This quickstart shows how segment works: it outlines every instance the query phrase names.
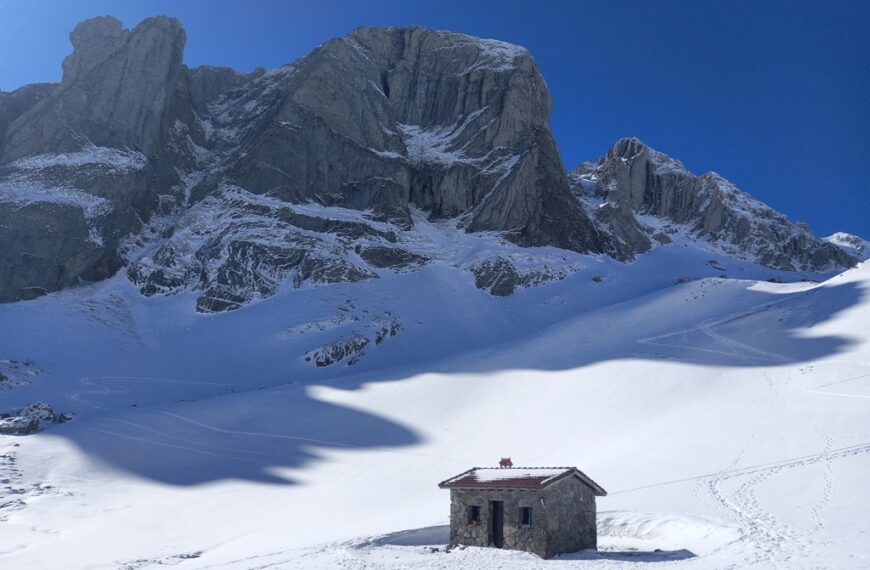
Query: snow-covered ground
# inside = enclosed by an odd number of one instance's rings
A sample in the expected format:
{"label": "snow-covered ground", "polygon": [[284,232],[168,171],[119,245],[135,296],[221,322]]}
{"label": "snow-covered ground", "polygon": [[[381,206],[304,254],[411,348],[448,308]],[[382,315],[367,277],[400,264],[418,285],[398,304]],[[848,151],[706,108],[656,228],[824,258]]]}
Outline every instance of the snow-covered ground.
{"label": "snow-covered ground", "polygon": [[[27,363],[28,374],[0,392],[0,412],[41,400],[76,417],[31,436],[0,436],[0,567],[5,568],[425,568],[764,568],[867,568],[870,564],[870,290],[870,266],[866,264],[823,282],[772,283],[785,274],[676,243],[624,264],[605,257],[570,257],[574,272],[557,281],[496,298],[475,288],[472,275],[439,258],[420,270],[363,282],[291,289],[227,314],[196,314],[194,293],[144,298],[124,277],[26,302],[0,305],[0,363]],[[518,465],[576,465],[610,492],[598,501],[600,549],[544,561],[525,553],[469,548],[445,552],[449,497],[436,483],[476,465],[492,465],[507,455]],[[387,313],[402,323],[399,334],[368,346],[358,363],[316,367],[304,353],[362,330]],[[433,225],[420,231],[433,239],[448,234]],[[433,254],[450,246],[449,240],[433,244]]]}

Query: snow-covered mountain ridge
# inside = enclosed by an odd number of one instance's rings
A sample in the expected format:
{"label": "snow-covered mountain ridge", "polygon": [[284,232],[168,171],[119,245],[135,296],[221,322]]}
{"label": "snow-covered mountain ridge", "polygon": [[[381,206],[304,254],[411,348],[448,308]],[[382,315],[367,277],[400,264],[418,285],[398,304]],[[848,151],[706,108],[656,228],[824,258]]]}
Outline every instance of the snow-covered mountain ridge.
{"label": "snow-covered mountain ridge", "polygon": [[837,247],[840,243],[815,237],[806,224],[792,223],[783,215],[744,192],[715,172],[697,176],[688,171],[679,161],[651,148],[636,138],[619,140],[597,163],[584,163],[575,168],[570,178],[575,193],[584,204],[588,214],[603,226],[604,231],[614,236],[626,255],[645,253],[656,243],[666,244],[676,238],[690,240],[699,246],[723,252],[727,255],[790,271],[829,271],[851,266],[855,261],[854,253]]}
{"label": "snow-covered mountain ridge", "polygon": [[[57,85],[25,87],[0,98],[0,301],[25,299],[125,272],[146,296],[198,290],[197,308],[205,312],[231,310],[273,294],[285,279],[298,286],[379,278],[386,271],[413,271],[427,260],[399,245],[425,241],[414,221],[419,211],[431,220],[449,220],[467,232],[494,235],[514,247],[511,257],[526,259],[521,268],[505,257],[473,265],[453,260],[484,288],[500,296],[568,274],[571,267],[553,269],[541,247],[630,261],[680,232],[700,245],[771,267],[821,275],[854,265],[855,257],[821,240],[712,174],[694,178],[677,162],[631,138],[619,141],[593,169],[575,174],[573,195],[550,130],[550,94],[529,51],[499,41],[419,28],[364,28],[325,43],[291,65],[245,74],[218,67],[186,68],[181,61],[186,36],[178,21],[151,17],[130,31],[110,16],[82,22],[71,35],[74,50],[64,63],[64,79]],[[118,113],[107,93],[118,92],[130,112]],[[541,254],[540,268],[527,260]]]}
{"label": "snow-covered mountain ridge", "polygon": [[[434,219],[460,219],[467,231],[500,231],[506,240],[525,246],[550,245],[586,253],[608,252],[608,237],[600,235],[572,197],[549,127],[550,95],[529,51],[501,42],[418,28],[360,28],[343,38],[328,41],[289,66],[246,74],[213,67],[188,68],[181,64],[185,35],[178,21],[162,17],[147,19],[130,31],[114,18],[103,17],[81,22],[71,34],[74,50],[64,63],[64,80],[43,90],[24,89],[0,98],[0,107],[15,102],[20,113],[0,125],[0,253],[10,270],[0,275],[0,301],[29,298],[84,281],[104,278],[125,266],[140,274],[127,250],[130,242],[152,240],[155,227],[166,237],[188,219],[185,212],[229,186],[291,204],[315,204],[369,212],[374,219],[409,229],[412,209],[421,209]],[[283,265],[281,250],[259,250],[255,264]],[[120,114],[102,95],[119,92],[129,111]],[[119,168],[116,157],[137,152],[135,168]],[[330,272],[329,280],[357,279],[359,272]],[[57,230],[46,236],[33,229],[48,222]],[[90,194],[102,200],[94,207],[82,198]],[[252,274],[246,287],[263,291]],[[250,298],[250,292],[235,291],[231,298]],[[236,263],[231,270],[242,274],[246,269]],[[204,288],[226,285],[210,280]]]}
{"label": "snow-covered mountain ridge", "polygon": [[823,239],[842,248],[855,257],[862,260],[867,260],[870,256],[870,242],[858,236],[843,232],[837,232]]}

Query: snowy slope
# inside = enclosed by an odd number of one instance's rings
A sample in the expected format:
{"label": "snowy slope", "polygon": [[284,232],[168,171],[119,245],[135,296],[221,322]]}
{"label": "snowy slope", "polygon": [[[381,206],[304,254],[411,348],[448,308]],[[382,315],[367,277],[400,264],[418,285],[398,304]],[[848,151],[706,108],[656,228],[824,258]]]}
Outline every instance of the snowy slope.
{"label": "snowy slope", "polygon": [[[281,289],[276,295],[230,313],[197,314],[192,292],[146,298],[124,277],[26,302],[0,305],[0,369],[16,383],[0,390],[0,411],[43,400],[76,419],[28,437],[0,436],[0,566],[14,568],[282,568],[655,567],[678,560],[695,568],[865,568],[870,562],[868,543],[870,350],[868,341],[870,270],[865,264],[821,283],[769,283],[795,276],[679,244],[657,248],[630,264],[543,248],[535,253],[575,268],[562,279],[500,298],[475,288],[472,275],[454,266],[493,253],[516,256],[525,251],[439,224],[422,224],[417,251],[427,250],[433,261],[415,273],[385,274],[376,281]],[[435,484],[474,465],[494,463],[507,455],[518,465],[577,465],[610,492],[599,503],[600,553],[580,553],[546,563],[530,555],[479,548],[444,553],[449,499]],[[357,334],[370,336],[384,317],[401,322],[401,332],[366,346],[358,363],[316,367],[303,354]]]}

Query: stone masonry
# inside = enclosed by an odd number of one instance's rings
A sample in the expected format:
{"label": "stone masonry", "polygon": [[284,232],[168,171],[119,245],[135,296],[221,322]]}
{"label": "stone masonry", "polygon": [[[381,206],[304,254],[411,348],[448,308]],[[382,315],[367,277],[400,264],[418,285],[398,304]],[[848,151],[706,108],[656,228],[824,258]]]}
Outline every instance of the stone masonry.
{"label": "stone masonry", "polygon": [[[586,549],[596,549],[597,545],[595,496],[603,494],[603,489],[595,489],[577,476],[563,476],[536,489],[518,488],[506,488],[497,481],[490,483],[488,488],[451,488],[450,544],[485,547],[494,545],[494,501],[503,503],[502,548],[527,551],[545,558]],[[523,507],[531,509],[531,524],[523,525]],[[472,507],[479,507],[479,519],[472,520]],[[444,482],[441,488],[450,488],[450,482]]]}

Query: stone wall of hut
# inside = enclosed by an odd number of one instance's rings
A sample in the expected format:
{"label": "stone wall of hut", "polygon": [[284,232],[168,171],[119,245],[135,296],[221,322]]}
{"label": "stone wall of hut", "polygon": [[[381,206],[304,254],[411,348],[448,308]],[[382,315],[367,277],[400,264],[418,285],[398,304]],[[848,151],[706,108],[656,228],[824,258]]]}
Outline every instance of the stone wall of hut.
{"label": "stone wall of hut", "polygon": [[[489,546],[493,543],[491,524],[493,515],[491,501],[503,501],[503,526],[504,548],[531,552],[544,558],[585,549],[596,549],[597,543],[595,496],[591,489],[575,477],[567,477],[542,490],[451,489],[451,519],[450,541],[452,545]],[[522,507],[531,507],[533,521],[530,527],[522,526]],[[475,524],[469,520],[470,508],[475,505],[480,507],[480,521]]]}

